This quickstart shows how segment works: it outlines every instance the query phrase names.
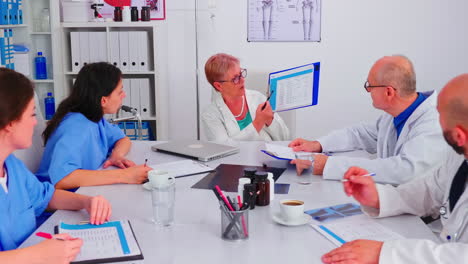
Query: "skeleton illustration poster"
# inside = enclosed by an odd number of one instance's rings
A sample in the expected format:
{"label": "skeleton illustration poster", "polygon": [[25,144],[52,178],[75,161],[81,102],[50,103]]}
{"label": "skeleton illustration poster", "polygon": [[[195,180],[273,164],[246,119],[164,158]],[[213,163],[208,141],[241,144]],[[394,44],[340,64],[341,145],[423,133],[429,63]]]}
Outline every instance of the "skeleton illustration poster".
{"label": "skeleton illustration poster", "polygon": [[320,41],[321,39],[321,0],[248,0],[248,41]]}

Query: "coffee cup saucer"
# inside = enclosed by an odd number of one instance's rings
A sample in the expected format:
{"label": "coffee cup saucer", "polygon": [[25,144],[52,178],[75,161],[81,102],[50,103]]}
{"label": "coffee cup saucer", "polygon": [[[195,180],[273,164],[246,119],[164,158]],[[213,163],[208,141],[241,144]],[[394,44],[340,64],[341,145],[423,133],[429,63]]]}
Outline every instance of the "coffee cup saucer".
{"label": "coffee cup saucer", "polygon": [[277,212],[272,215],[272,218],[276,223],[287,226],[297,226],[307,224],[311,219],[310,215],[309,215],[305,213],[296,219],[287,221],[283,219],[283,218],[280,212]]}

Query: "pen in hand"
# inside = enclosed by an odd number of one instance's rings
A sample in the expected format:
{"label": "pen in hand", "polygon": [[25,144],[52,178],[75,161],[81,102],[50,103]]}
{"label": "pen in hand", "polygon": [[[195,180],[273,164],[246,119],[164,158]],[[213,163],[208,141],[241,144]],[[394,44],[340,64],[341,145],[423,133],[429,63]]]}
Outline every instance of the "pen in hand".
{"label": "pen in hand", "polygon": [[[43,232],[37,232],[36,235],[37,236],[47,239],[52,239],[54,238],[51,234]],[[64,241],[64,239],[56,237],[55,239],[57,240]]]}
{"label": "pen in hand", "polygon": [[266,101],[262,107],[261,110],[263,111],[265,108],[267,104],[267,103],[270,99],[275,90],[273,90],[269,95]]}
{"label": "pen in hand", "polygon": [[[376,176],[376,173],[369,173],[367,174],[359,176],[361,177],[371,177]],[[349,182],[349,180],[347,179],[341,179],[341,182]]]}

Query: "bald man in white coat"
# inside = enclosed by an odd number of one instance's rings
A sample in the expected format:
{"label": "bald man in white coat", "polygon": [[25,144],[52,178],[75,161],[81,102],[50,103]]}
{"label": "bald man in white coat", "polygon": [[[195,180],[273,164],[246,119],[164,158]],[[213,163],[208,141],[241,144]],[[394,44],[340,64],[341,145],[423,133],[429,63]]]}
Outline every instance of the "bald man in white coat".
{"label": "bald man in white coat", "polygon": [[385,242],[369,240],[356,240],[348,243],[326,254],[322,258],[323,263],[364,263],[368,264],[379,263],[383,264],[398,263],[468,263],[468,193],[466,189],[468,173],[468,74],[463,74],[450,81],[444,88],[438,98],[438,110],[440,114],[440,122],[447,142],[452,148],[439,158],[445,164],[434,173],[426,177],[415,180],[396,188],[389,185],[376,185],[371,177],[363,177],[367,170],[356,167],[349,168],[344,177],[350,181],[344,183],[344,188],[347,195],[352,196],[362,205],[364,212],[373,217],[384,217],[408,213],[420,216],[435,215],[440,215],[443,228],[440,234],[441,243],[436,243],[428,240],[416,239],[404,239]]}

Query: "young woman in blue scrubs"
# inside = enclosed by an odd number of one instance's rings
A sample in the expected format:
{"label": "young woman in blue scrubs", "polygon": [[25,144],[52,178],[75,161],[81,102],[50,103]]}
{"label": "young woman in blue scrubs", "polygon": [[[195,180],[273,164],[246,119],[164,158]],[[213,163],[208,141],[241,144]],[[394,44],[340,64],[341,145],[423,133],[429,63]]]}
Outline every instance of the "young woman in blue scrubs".
{"label": "young woman in blue scrubs", "polygon": [[[121,70],[109,63],[101,62],[86,65],[79,72],[70,95],[58,107],[57,111],[45,130],[43,134],[46,145],[43,157],[39,168],[36,174],[41,181],[49,181],[59,189],[70,189],[85,186],[102,185],[119,183],[138,184],[144,182],[147,178],[147,172],[152,169],[143,165],[136,166],[134,162],[127,160],[125,156],[131,147],[131,142],[117,125],[112,125],[106,121],[103,114],[113,114],[118,111],[126,94],[123,90]],[[101,165],[105,168],[112,166],[120,168],[112,170],[97,170]]]}
{"label": "young woman in blue scrubs", "polygon": [[100,196],[92,197],[77,194],[61,190],[55,190],[51,184],[46,182],[42,183],[12,154],[14,150],[28,148],[32,143],[33,129],[37,122],[35,115],[34,93],[32,84],[25,76],[12,70],[0,68],[0,204],[0,263],[29,263],[33,260],[38,263],[67,263],[74,259],[81,247],[83,241],[64,234],[54,236],[64,240],[50,239],[26,248],[16,249],[36,228],[36,216],[40,215],[45,209],[60,209],[77,210],[86,209],[90,215],[90,222],[94,224],[100,224],[109,219],[111,214],[111,207],[107,200]]}

